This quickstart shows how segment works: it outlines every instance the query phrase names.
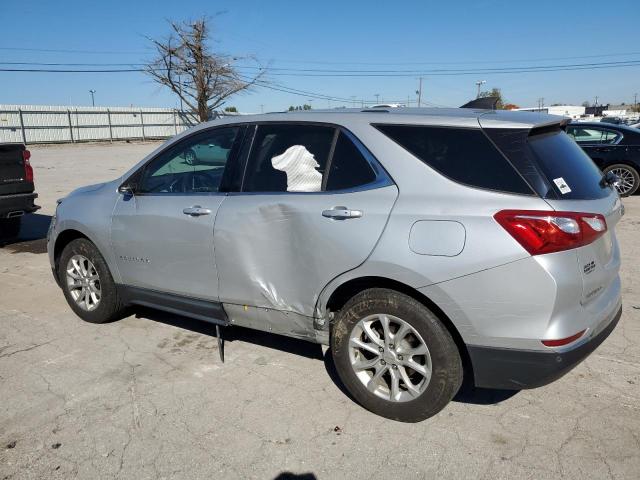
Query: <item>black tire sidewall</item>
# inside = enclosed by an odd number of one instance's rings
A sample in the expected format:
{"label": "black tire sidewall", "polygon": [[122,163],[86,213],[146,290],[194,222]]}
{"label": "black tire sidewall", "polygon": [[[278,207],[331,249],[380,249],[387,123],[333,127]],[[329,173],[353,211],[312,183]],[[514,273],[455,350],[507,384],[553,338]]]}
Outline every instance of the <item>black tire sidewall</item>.
{"label": "black tire sidewall", "polygon": [[22,217],[4,218],[0,219],[0,240],[8,239],[14,239],[18,237],[21,229]]}
{"label": "black tire sidewall", "polygon": [[[338,314],[332,330],[331,345],[334,362],[340,379],[359,403],[369,410],[385,417],[405,422],[414,422],[421,421],[434,415],[447,405],[459,389],[463,378],[462,362],[456,344],[446,328],[426,306],[409,296],[388,289],[371,289],[354,296]],[[396,316],[409,323],[417,330],[429,348],[433,368],[431,380],[426,390],[416,399],[406,402],[393,402],[380,398],[369,392],[356,376],[350,363],[348,343],[351,332],[360,319],[375,313],[384,313]]]}
{"label": "black tire sidewall", "polygon": [[626,164],[614,164],[605,168],[604,172],[606,173],[613,170],[619,168],[623,168],[629,171],[633,175],[634,179],[634,185],[633,189],[629,192],[624,194],[620,194],[621,196],[626,197],[630,196],[636,193],[640,187],[640,175],[636,168],[630,165]]}
{"label": "black tire sidewall", "polygon": [[[121,309],[120,306],[117,289],[107,265],[104,259],[95,245],[87,239],[82,238],[74,240],[65,247],[59,259],[57,272],[61,287],[68,304],[77,315],[84,320],[91,323],[104,323],[115,320]],[[99,305],[95,310],[89,311],[83,309],[76,304],[71,295],[67,285],[66,274],[66,267],[70,258],[77,254],[82,255],[92,262],[100,278],[101,297]]]}

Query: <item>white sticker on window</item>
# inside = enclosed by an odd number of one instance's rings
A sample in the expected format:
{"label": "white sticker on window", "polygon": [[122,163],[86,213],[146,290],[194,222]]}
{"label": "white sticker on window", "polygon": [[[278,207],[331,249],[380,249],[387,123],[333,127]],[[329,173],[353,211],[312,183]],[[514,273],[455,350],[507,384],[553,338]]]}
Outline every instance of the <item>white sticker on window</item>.
{"label": "white sticker on window", "polygon": [[553,180],[559,190],[562,194],[566,194],[571,192],[572,190],[571,189],[564,180],[563,177],[558,177],[560,178],[556,178]]}
{"label": "white sticker on window", "polygon": [[314,157],[314,155],[301,145],[295,145],[290,147],[283,153],[271,159],[272,164],[275,169],[285,172],[287,176],[287,191],[292,192],[321,192],[322,174],[315,169],[320,166]]}

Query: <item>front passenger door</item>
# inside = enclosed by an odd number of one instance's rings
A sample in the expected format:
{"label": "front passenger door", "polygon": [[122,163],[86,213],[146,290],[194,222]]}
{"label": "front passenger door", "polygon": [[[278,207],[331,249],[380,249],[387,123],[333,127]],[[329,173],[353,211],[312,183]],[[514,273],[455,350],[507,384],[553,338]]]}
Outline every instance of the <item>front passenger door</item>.
{"label": "front passenger door", "polygon": [[149,162],[128,180],[134,187],[134,194],[121,194],[113,213],[111,239],[119,272],[123,283],[128,286],[210,301],[218,301],[218,279],[213,248],[213,233],[215,217],[225,196],[223,186],[239,145],[243,128],[233,126],[213,129],[195,134],[168,148]]}

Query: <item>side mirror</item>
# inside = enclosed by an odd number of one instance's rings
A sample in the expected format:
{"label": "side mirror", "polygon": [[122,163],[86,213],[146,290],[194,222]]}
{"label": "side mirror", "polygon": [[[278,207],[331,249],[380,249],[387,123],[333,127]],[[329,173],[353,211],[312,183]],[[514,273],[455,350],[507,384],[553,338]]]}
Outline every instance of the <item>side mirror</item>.
{"label": "side mirror", "polygon": [[126,183],[122,185],[118,188],[118,192],[124,195],[129,196],[133,196],[135,193],[135,189],[136,185],[135,184],[131,184]]}

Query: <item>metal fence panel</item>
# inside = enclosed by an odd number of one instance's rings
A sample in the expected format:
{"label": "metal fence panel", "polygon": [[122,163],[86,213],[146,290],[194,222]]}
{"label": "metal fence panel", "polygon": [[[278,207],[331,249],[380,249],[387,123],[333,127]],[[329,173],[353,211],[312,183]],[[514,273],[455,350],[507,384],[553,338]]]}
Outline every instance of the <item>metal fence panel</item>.
{"label": "metal fence panel", "polygon": [[0,105],[0,143],[52,143],[152,139],[165,139],[183,131],[199,122],[191,113],[172,109],[160,108],[106,107],[81,107],[14,105]]}

